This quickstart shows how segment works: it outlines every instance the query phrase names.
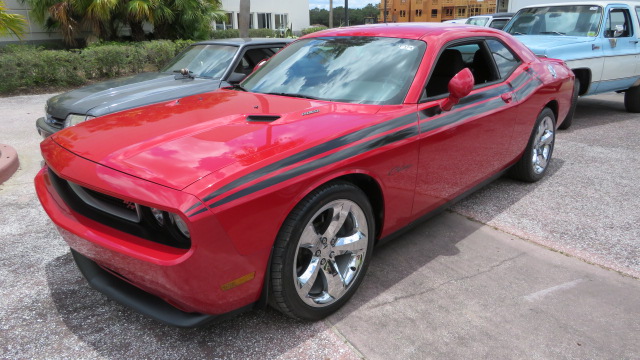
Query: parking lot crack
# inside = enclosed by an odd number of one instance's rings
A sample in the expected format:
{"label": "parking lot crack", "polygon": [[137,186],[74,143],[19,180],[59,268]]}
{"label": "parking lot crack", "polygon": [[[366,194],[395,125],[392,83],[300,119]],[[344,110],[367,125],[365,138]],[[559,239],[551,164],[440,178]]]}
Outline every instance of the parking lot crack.
{"label": "parking lot crack", "polygon": [[450,284],[472,279],[476,277],[490,272],[524,255],[524,253],[520,253],[514,256],[501,260],[501,261],[490,266],[486,269],[475,273],[457,278],[451,279],[441,283],[433,287],[430,287],[418,292],[395,297],[392,299],[372,306],[373,309],[385,306],[393,303],[399,301],[415,297],[424,295],[431,292],[439,289]]}

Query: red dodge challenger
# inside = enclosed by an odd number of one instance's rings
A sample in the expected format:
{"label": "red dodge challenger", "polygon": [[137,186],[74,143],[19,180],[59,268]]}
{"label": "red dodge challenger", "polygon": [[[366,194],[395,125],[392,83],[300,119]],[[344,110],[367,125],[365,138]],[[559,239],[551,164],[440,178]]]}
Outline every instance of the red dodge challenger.
{"label": "red dodge challenger", "polygon": [[238,86],[112,114],[59,131],[40,144],[46,164],[34,180],[40,202],[70,247],[77,265],[92,287],[142,313],[175,326],[196,326],[233,313],[268,304],[290,316],[308,320],[320,319],[337,310],[352,296],[364,278],[375,245],[504,173],[528,182],[540,180],[549,167],[556,131],[571,107],[574,76],[561,60],[541,59],[508,34],[488,28],[440,24],[383,24],[326,30],[303,37],[279,52]]}

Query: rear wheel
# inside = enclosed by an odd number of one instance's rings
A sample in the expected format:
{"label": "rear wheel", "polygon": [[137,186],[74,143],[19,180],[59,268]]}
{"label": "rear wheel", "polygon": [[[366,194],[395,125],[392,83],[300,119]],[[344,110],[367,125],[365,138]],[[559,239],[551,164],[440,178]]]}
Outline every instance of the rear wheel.
{"label": "rear wheel", "polygon": [[521,158],[510,170],[510,175],[516,179],[529,182],[535,182],[541,179],[545,174],[551,160],[555,139],[555,118],[554,114],[549,108],[545,108],[539,115],[537,119],[526,148]]}
{"label": "rear wheel", "polygon": [[361,282],[367,269],[373,251],[374,221],[371,206],[365,194],[358,187],[346,182],[333,182],[315,190],[301,201],[288,216],[276,240],[271,266],[272,306],[291,317],[307,320],[319,320],[336,311],[352,296]]}
{"label": "rear wheel", "polygon": [[573,119],[577,105],[580,89],[580,81],[578,77],[575,77],[574,90],[571,104],[570,109],[564,121],[560,124],[558,128],[564,130],[569,128],[572,124]]}
{"label": "rear wheel", "polygon": [[625,92],[624,103],[625,107],[628,112],[636,113],[640,113],[640,85],[638,86],[634,86],[630,88]]}

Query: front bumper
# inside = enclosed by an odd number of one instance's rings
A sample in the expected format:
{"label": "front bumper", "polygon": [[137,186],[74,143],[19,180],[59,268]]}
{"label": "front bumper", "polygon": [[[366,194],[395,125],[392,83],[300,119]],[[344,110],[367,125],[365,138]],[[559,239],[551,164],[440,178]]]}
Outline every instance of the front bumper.
{"label": "front bumper", "polygon": [[87,280],[91,287],[101,292],[110,298],[143,314],[162,322],[173,326],[184,327],[196,327],[206,325],[215,321],[220,321],[241,312],[252,309],[251,305],[220,315],[209,315],[197,313],[190,313],[179,310],[161,299],[142,290],[113,275],[88,258],[73,250],[71,250],[73,258],[82,274]]}
{"label": "front bumper", "polygon": [[50,136],[54,133],[60,130],[60,129],[51,125],[46,122],[44,117],[41,117],[36,120],[36,127],[39,134],[45,139]]}
{"label": "front bumper", "polygon": [[[57,192],[47,166],[39,172],[35,179],[36,192],[43,207],[64,239],[72,249],[78,265],[93,287],[110,297],[136,310],[166,323],[178,326],[198,326],[218,318],[221,314],[232,313],[249,308],[260,299],[269,253],[267,248],[244,256],[238,252],[212,213],[206,212],[190,218],[189,226],[192,233],[192,246],[188,249],[180,249],[146,240],[95,221],[75,211],[65,203]],[[50,138],[42,143],[43,156],[48,163],[58,164],[57,175],[79,184],[90,184],[106,193],[119,194],[121,198],[148,206],[153,206],[178,213],[183,213],[197,200],[192,195],[129,176],[76,156],[57,145]],[[229,288],[225,285],[253,272],[253,279],[236,287]]]}

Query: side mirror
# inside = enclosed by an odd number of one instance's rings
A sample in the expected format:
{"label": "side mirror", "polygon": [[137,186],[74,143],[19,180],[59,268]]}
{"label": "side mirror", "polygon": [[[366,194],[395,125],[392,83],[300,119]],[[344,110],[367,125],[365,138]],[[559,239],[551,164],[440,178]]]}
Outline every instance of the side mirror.
{"label": "side mirror", "polygon": [[257,63],[253,70],[253,72],[254,72],[264,65],[268,60],[269,59],[264,59]]}
{"label": "side mirror", "polygon": [[246,76],[244,73],[232,72],[229,76],[227,80],[228,83],[232,84],[236,84],[243,80]]}
{"label": "side mirror", "polygon": [[469,94],[473,88],[474,84],[474,79],[473,75],[469,69],[465,68],[456,74],[450,81],[448,85],[449,94],[448,98],[444,99],[440,105],[440,106],[443,111],[449,111],[454,105],[458,104],[460,99],[463,98]]}

